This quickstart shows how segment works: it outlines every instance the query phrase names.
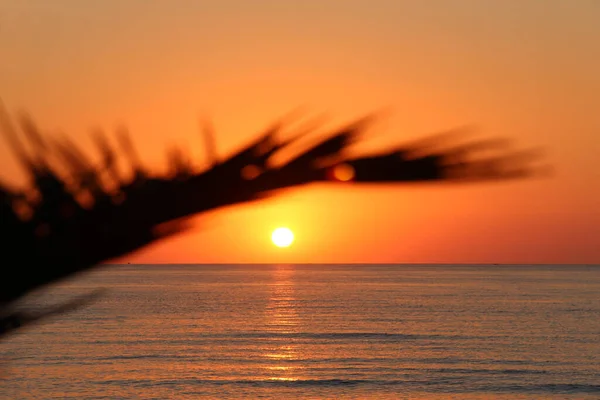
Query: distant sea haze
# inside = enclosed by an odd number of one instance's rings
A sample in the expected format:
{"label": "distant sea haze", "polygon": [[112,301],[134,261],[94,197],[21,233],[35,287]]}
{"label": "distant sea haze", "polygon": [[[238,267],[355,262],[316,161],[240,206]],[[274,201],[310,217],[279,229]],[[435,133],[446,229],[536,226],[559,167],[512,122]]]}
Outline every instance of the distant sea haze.
{"label": "distant sea haze", "polygon": [[87,307],[27,328],[0,343],[0,399],[119,398],[346,399],[600,399],[600,267],[591,265],[565,266],[521,265],[311,265],[109,265],[35,295],[23,307],[32,308],[59,303],[101,287],[109,289],[101,298]]}

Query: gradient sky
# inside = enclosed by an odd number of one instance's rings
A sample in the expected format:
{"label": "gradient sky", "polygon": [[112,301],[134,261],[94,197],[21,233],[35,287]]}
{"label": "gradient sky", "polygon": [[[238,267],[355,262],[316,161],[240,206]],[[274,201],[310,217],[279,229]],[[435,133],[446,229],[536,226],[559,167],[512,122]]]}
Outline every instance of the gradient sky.
{"label": "gradient sky", "polygon": [[[299,105],[306,104],[316,113],[329,112],[335,124],[386,105],[394,112],[374,129],[371,146],[395,143],[465,124],[478,125],[481,135],[506,135],[523,147],[543,145],[557,171],[553,178],[469,186],[431,185],[397,187],[331,188],[319,184],[295,190],[258,205],[238,206],[193,219],[194,229],[120,260],[135,262],[297,262],[600,263],[600,177],[597,160],[600,150],[600,3],[595,0],[440,0],[436,1],[366,0],[295,1],[237,0],[202,1],[188,0],[0,0],[0,95],[11,110],[27,109],[49,132],[66,131],[94,155],[88,133],[96,125],[111,130],[119,122],[127,122],[145,164],[158,169],[165,166],[164,145],[178,143],[188,147],[200,167],[206,160],[198,131],[198,116],[211,115],[217,128],[219,152],[223,155],[241,146],[276,117]],[[4,143],[0,146],[0,177],[17,185],[24,178]],[[277,249],[268,241],[272,229],[283,224],[294,230],[298,239],[292,249]]]}

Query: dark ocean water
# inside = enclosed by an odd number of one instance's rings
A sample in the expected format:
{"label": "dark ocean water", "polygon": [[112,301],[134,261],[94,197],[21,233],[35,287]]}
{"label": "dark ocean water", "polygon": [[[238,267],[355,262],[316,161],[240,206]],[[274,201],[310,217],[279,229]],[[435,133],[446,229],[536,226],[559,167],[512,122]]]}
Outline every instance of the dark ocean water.
{"label": "dark ocean water", "polygon": [[27,329],[0,344],[0,397],[8,399],[49,398],[242,398],[285,399],[290,398],[507,399],[600,399],[600,267],[570,266],[414,266],[251,265],[247,266],[121,266],[105,268],[60,285],[31,299],[29,307],[61,302],[100,287],[111,289],[92,305]]}

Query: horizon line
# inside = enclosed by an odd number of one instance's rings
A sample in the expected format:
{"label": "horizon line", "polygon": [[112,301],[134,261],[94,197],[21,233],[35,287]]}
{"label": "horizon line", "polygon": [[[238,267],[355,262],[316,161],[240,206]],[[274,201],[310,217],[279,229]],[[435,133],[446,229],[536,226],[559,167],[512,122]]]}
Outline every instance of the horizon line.
{"label": "horizon line", "polygon": [[122,262],[120,263],[102,263],[98,266],[124,266],[128,265],[135,266],[260,266],[283,265],[308,266],[316,265],[323,266],[339,266],[343,265],[348,266],[595,266],[600,267],[600,263],[490,263],[492,262],[484,263],[471,262],[461,263],[404,263],[400,262],[396,263],[391,262],[385,263],[368,263],[352,262],[348,263],[340,262],[328,262],[324,263],[314,262],[292,263],[279,263],[275,262],[267,263],[250,262],[246,263],[226,263],[222,262],[210,263],[203,262],[195,263],[165,263],[161,262],[151,263],[138,263]]}

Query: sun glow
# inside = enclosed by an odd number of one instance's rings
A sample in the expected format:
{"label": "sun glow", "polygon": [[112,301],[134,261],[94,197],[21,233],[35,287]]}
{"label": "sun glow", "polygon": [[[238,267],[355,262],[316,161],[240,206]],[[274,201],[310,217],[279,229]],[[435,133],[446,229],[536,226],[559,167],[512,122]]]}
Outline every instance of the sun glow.
{"label": "sun glow", "polygon": [[344,163],[336,165],[333,169],[332,172],[334,179],[342,182],[346,182],[350,181],[355,177],[355,173],[354,169],[351,165]]}
{"label": "sun glow", "polygon": [[294,239],[294,234],[289,228],[281,227],[274,230],[271,236],[272,241],[276,246],[281,248],[288,247],[293,243]]}

